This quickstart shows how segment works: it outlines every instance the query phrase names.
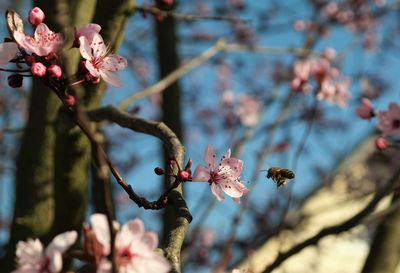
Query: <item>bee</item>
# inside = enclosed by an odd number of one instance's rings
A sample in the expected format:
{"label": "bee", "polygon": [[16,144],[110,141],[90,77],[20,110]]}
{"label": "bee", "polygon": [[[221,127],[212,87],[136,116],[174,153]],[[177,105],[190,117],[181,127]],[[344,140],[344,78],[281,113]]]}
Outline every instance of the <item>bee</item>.
{"label": "bee", "polygon": [[270,177],[276,183],[278,188],[286,183],[286,179],[291,179],[295,178],[295,176],[294,172],[288,169],[284,168],[274,167],[272,167],[268,169],[266,177],[269,179]]}

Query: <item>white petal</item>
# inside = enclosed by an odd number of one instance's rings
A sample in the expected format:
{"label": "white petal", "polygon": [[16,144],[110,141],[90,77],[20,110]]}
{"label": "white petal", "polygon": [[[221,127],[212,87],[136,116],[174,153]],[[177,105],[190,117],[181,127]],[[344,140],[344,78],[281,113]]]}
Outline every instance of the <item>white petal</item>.
{"label": "white petal", "polygon": [[107,48],[104,43],[103,39],[100,34],[96,33],[95,35],[94,33],[93,39],[90,45],[91,49],[92,47],[93,56],[96,58],[101,58],[105,56],[107,52]]}
{"label": "white petal", "polygon": [[223,191],[228,195],[231,197],[236,198],[240,197],[243,195],[244,191],[243,186],[245,189],[244,185],[239,182],[235,181],[232,181],[228,179],[224,180],[220,180],[218,183],[218,184]]}
{"label": "white petal", "polygon": [[110,84],[117,87],[121,87],[122,85],[122,83],[120,79],[113,73],[109,71],[105,70],[100,70],[100,74],[101,78],[109,84]]}
{"label": "white petal", "polygon": [[148,246],[150,250],[154,250],[158,245],[158,235],[154,232],[145,232],[142,238],[142,243],[143,243]]}
{"label": "white petal", "polygon": [[49,266],[50,272],[52,272],[56,273],[61,271],[62,267],[62,256],[60,252],[56,251],[54,252],[53,252],[51,256],[47,257],[49,258]]}
{"label": "white petal", "polygon": [[111,273],[112,269],[112,265],[110,261],[109,261],[105,258],[101,260],[97,268],[97,269],[96,273]]}
{"label": "white petal", "polygon": [[211,145],[209,144],[208,144],[205,150],[204,157],[204,159],[208,168],[212,171],[214,171],[216,168],[216,155]]}
{"label": "white petal", "polygon": [[106,215],[98,213],[90,216],[90,221],[92,229],[98,241],[103,245],[104,249],[104,255],[108,255],[110,251],[110,235],[108,223]]}
{"label": "white petal", "polygon": [[47,247],[46,250],[46,255],[52,255],[52,253],[57,252],[64,253],[70,246],[74,244],[76,240],[78,235],[76,231],[68,231],[57,235]]}
{"label": "white petal", "polygon": [[208,182],[210,179],[210,171],[205,167],[201,165],[198,165],[196,168],[192,177],[192,181],[197,182]]}
{"label": "white petal", "polygon": [[106,70],[111,71],[118,71],[124,69],[127,65],[127,60],[123,57],[119,55],[115,54],[110,54],[110,55],[104,58],[104,62],[103,66]]}
{"label": "white petal", "polygon": [[213,194],[217,199],[219,201],[225,200],[224,199],[224,197],[221,190],[221,187],[217,185],[214,183],[212,183],[211,186],[211,190]]}
{"label": "white petal", "polygon": [[91,60],[93,58],[90,45],[87,39],[83,36],[82,35],[79,39],[80,45],[80,52],[82,57],[87,60]]}
{"label": "white petal", "polygon": [[34,35],[34,39],[37,41],[41,39],[41,37],[42,37],[50,33],[52,33],[46,24],[42,23],[36,27]]}
{"label": "white petal", "polygon": [[10,42],[6,42],[8,43],[1,43],[0,46],[0,65],[4,65],[8,63],[10,60],[14,58],[18,51],[18,46],[16,43]]}
{"label": "white petal", "polygon": [[131,221],[130,221],[123,225],[121,231],[117,233],[116,238],[116,242],[115,244],[117,248],[123,248],[130,245],[135,243],[136,242],[140,242],[141,239],[144,234],[144,225],[142,221],[137,218]]}

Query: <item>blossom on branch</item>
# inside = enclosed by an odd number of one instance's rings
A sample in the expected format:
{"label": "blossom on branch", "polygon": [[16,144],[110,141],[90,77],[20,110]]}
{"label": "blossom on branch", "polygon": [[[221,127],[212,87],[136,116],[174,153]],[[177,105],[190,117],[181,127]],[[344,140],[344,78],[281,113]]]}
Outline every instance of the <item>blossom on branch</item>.
{"label": "blossom on branch", "polygon": [[[117,232],[115,240],[115,256],[117,265],[120,273],[141,273],[143,272],[166,273],[170,271],[171,267],[168,261],[162,256],[154,252],[158,244],[158,237],[156,233],[152,232],[145,232],[143,222],[137,218],[128,222],[122,226],[121,230]],[[103,245],[103,249],[102,253],[103,257],[110,255],[110,234],[106,216],[102,214],[93,214],[90,219],[92,228],[99,242]],[[100,262],[97,268],[97,273],[107,273],[112,272],[112,267],[111,262],[104,258]]]}
{"label": "blossom on branch", "polygon": [[79,37],[80,45],[80,52],[83,58],[86,59],[85,66],[89,72],[91,76],[96,77],[100,77],[108,83],[117,87],[123,86],[120,80],[113,72],[124,69],[127,65],[127,60],[121,56],[116,54],[108,54],[108,49],[104,43],[102,37],[98,34],[94,34],[93,38],[91,42],[84,36]]}
{"label": "blossom on branch", "polygon": [[19,241],[16,248],[16,252],[18,268],[11,273],[53,273],[60,272],[62,268],[62,254],[73,244],[74,244],[77,238],[77,231],[69,231],[58,235],[55,237],[44,251],[41,241],[37,239],[29,239],[26,241]]}
{"label": "blossom on branch", "polygon": [[13,35],[16,42],[24,49],[39,56],[46,56],[51,53],[55,53],[63,46],[64,40],[60,33],[55,33],[48,28],[46,24],[42,23],[37,26],[33,37],[26,35],[19,31],[15,31]]}
{"label": "blossom on branch", "polygon": [[213,195],[221,202],[224,198],[222,191],[231,197],[236,203],[240,204],[240,197],[249,192],[249,191],[240,181],[240,175],[243,169],[243,161],[235,158],[230,158],[231,152],[229,148],[227,152],[222,158],[218,166],[216,163],[216,155],[210,144],[206,148],[204,155],[206,166],[198,165],[195,170],[192,181],[207,182],[210,184]]}
{"label": "blossom on branch", "polygon": [[398,104],[394,103],[390,103],[388,111],[380,112],[377,113],[378,122],[377,127],[386,136],[391,136],[400,137],[400,107]]}

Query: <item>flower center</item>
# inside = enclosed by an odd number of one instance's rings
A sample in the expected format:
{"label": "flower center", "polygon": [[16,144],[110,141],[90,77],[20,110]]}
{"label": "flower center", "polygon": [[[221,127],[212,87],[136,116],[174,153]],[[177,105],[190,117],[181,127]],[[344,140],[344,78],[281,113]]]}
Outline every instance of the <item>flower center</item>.
{"label": "flower center", "polygon": [[135,254],[131,252],[129,248],[127,247],[121,251],[117,253],[117,260],[118,266],[125,266],[131,262],[131,261],[135,256]]}
{"label": "flower center", "polygon": [[93,67],[97,69],[98,71],[102,66],[104,58],[100,57],[95,57],[89,61],[92,63]]}
{"label": "flower center", "polygon": [[210,185],[213,183],[218,184],[218,182],[220,178],[218,172],[211,171],[210,173],[210,177],[209,181],[208,181]]}
{"label": "flower center", "polygon": [[400,120],[398,119],[394,119],[392,122],[392,127],[395,128],[400,128]]}

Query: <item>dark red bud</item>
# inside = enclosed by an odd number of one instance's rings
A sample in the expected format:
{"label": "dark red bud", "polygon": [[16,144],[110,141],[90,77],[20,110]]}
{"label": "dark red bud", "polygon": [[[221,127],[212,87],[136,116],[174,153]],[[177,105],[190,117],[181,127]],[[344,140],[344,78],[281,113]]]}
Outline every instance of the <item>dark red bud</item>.
{"label": "dark red bud", "polygon": [[161,168],[160,167],[156,167],[154,170],[154,172],[158,175],[164,175],[165,171]]}
{"label": "dark red bud", "polygon": [[76,105],[76,98],[74,96],[70,95],[66,95],[63,99],[63,104],[64,102],[65,106],[70,107],[72,107]]}
{"label": "dark red bud", "polygon": [[19,74],[13,74],[9,76],[8,75],[7,81],[8,79],[8,85],[13,88],[18,88],[22,86],[23,80],[23,76]]}

